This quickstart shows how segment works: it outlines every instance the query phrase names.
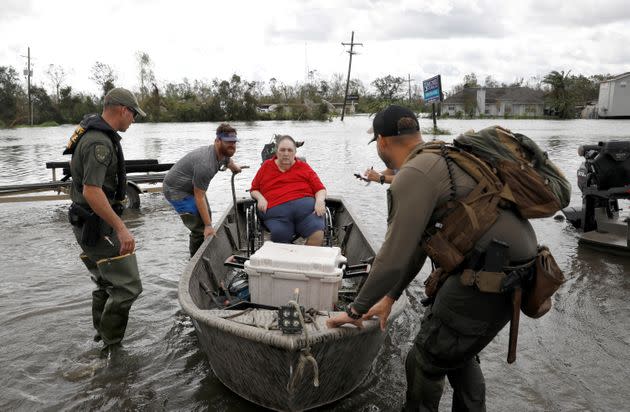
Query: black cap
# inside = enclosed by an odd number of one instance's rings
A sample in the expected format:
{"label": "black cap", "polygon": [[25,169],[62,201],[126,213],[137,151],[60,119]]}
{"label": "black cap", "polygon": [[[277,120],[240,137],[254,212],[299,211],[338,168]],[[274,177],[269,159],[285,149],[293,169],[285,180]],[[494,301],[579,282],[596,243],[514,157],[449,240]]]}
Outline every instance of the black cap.
{"label": "black cap", "polygon": [[[376,140],[379,135],[386,137],[413,134],[419,132],[419,123],[416,115],[410,110],[404,107],[396,105],[391,105],[376,114],[373,121],[373,125],[372,129],[374,136],[368,144]],[[400,129],[398,123],[401,118],[405,118],[407,117],[415,120],[415,127],[411,128]]]}

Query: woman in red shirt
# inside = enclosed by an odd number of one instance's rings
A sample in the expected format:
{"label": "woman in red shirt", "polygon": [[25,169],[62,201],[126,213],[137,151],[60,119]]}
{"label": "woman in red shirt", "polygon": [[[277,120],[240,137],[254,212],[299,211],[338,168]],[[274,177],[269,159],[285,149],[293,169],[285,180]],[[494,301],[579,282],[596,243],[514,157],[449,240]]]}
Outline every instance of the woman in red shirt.
{"label": "woman in red shirt", "polygon": [[263,163],[252,182],[250,194],[257,202],[257,206],[265,226],[271,231],[271,241],[281,243],[290,243],[296,234],[306,239],[306,245],[321,246],[323,239],[326,189],[315,172],[307,163],[296,158],[296,143],[291,136],[285,135],[278,138],[276,155]]}

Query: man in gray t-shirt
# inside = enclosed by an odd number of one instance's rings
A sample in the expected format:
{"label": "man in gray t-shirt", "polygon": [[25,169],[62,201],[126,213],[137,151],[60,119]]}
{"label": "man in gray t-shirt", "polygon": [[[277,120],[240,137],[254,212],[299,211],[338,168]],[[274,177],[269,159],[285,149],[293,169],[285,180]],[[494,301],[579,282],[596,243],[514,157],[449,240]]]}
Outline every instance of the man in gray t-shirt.
{"label": "man in gray t-shirt", "polygon": [[217,128],[216,137],[213,145],[196,149],[181,158],[170,170],[165,177],[163,183],[163,189],[165,197],[178,213],[186,227],[191,231],[189,246],[191,258],[196,252],[206,237],[214,235],[215,231],[212,225],[211,212],[205,195],[210,182],[217,172],[224,166],[228,168],[234,173],[238,173],[242,170],[231,159],[236,150],[237,135],[236,130],[227,123],[223,123]]}

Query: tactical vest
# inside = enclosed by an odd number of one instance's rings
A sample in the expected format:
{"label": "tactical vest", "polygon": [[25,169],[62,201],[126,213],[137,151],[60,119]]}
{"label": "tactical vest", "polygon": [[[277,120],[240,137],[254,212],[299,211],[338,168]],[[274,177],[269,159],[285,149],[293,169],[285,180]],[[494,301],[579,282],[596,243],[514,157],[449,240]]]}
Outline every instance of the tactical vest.
{"label": "tactical vest", "polygon": [[[117,185],[115,193],[106,193],[106,196],[117,201],[123,201],[126,196],[126,172],[124,156],[120,142],[121,138],[115,130],[98,114],[89,114],[84,117],[73,133],[69,140],[63,153],[64,155],[69,154],[73,155],[76,148],[82,136],[89,130],[97,130],[106,134],[111,140],[115,148],[118,163],[117,168]],[[82,190],[82,183],[76,182],[80,190]]]}

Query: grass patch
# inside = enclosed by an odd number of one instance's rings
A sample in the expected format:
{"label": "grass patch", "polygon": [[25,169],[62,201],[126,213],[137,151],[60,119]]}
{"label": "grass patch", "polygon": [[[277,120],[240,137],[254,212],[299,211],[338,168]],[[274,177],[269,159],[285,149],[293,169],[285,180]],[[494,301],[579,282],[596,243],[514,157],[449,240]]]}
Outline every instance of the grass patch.
{"label": "grass patch", "polygon": [[449,129],[445,129],[438,127],[427,127],[421,129],[421,133],[423,134],[430,135],[451,135],[451,131]]}
{"label": "grass patch", "polygon": [[35,126],[38,127],[55,127],[60,125],[55,121],[47,121]]}

